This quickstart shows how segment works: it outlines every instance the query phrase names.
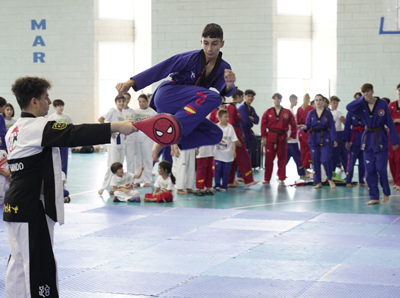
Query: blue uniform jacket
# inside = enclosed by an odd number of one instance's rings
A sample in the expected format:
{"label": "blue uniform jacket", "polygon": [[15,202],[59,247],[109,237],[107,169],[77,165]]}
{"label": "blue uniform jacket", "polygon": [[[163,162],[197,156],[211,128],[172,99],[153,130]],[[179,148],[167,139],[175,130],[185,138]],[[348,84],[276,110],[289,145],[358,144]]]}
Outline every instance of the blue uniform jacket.
{"label": "blue uniform jacket", "polygon": [[[132,77],[136,84],[134,88],[135,91],[140,90],[153,83],[170,76],[173,81],[169,81],[170,84],[190,85],[195,85],[206,63],[204,53],[202,49],[179,54],[167,59]],[[222,53],[220,52],[219,57],[213,70],[207,77],[202,78],[199,85],[200,86],[208,89],[212,87],[218,90],[221,96],[231,96],[234,92],[236,88],[232,88],[226,95],[225,90],[226,83],[224,79],[224,73],[225,69],[231,69],[231,66],[227,62],[222,59]]]}
{"label": "blue uniform jacket", "polygon": [[[254,108],[251,105],[250,108],[250,112],[246,103],[242,103],[238,108],[238,110],[242,119],[241,126],[243,131],[244,130],[250,130],[253,126],[255,124],[257,125],[259,122],[259,117],[256,113]],[[254,119],[254,124],[253,121],[248,117],[250,116],[252,116]]]}
{"label": "blue uniform jacket", "polygon": [[[307,128],[307,130],[312,129],[318,129],[316,130],[325,129],[329,129],[323,132],[323,142],[324,146],[331,146],[333,141],[337,141],[336,130],[335,125],[332,114],[328,109],[325,109],[321,115],[321,116],[318,120],[316,109],[309,111],[307,116],[305,125]],[[314,137],[312,132],[310,133],[308,141],[309,144],[315,146],[320,146],[321,141],[321,132],[314,131]]]}
{"label": "blue uniform jacket", "polygon": [[[371,129],[387,126],[389,129],[389,134],[390,140],[392,145],[396,145],[400,143],[400,140],[398,135],[389,110],[388,105],[385,100],[378,98],[372,111],[369,110],[368,103],[365,101],[363,96],[353,101],[346,106],[347,110],[357,116],[363,119],[367,127]],[[364,150],[372,150],[376,153],[378,150],[374,134],[374,132],[367,133],[366,130],[363,135],[363,141],[366,136],[366,145]],[[388,141],[388,135],[385,129],[378,132],[380,149],[387,150],[389,142]]]}
{"label": "blue uniform jacket", "polygon": [[361,146],[363,144],[361,143],[363,132],[358,131],[353,128],[365,128],[365,123],[363,119],[359,117],[358,117],[350,112],[348,112],[346,116],[346,118],[343,136],[343,141],[347,142],[351,142],[354,133],[354,138],[352,142],[353,145],[357,146]]}

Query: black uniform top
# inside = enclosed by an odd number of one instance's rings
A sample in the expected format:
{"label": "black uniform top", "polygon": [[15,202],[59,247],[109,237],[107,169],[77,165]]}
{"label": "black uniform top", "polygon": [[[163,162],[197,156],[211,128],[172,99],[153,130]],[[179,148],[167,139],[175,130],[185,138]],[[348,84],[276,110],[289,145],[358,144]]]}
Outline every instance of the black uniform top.
{"label": "black uniform top", "polygon": [[58,147],[67,147],[82,146],[109,143],[110,139],[110,124],[87,124],[77,125],[61,123],[50,121],[43,117],[34,118],[34,115],[22,112],[20,119],[9,129],[6,138],[8,153],[8,161],[11,173],[10,189],[6,192],[3,210],[3,220],[9,222],[28,222],[36,215],[42,202],[40,198],[43,193],[46,214],[56,222],[63,224],[64,218],[63,188],[61,174],[61,161]]}

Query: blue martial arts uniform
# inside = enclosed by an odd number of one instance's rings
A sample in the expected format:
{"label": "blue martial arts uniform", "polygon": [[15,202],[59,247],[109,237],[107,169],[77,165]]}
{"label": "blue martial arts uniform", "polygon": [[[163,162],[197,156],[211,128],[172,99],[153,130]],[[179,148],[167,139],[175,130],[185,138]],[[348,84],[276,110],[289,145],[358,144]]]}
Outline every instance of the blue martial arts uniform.
{"label": "blue martial arts uniform", "polygon": [[366,178],[369,190],[369,196],[371,200],[379,200],[378,179],[383,189],[383,193],[388,196],[390,195],[390,189],[387,174],[388,152],[388,135],[385,129],[385,124],[389,129],[389,133],[391,144],[396,145],[400,143],[400,140],[389,110],[388,105],[385,100],[377,98],[374,107],[371,111],[363,96],[346,105],[347,110],[356,116],[361,118],[365,122],[366,126],[362,139],[362,148],[364,151],[364,158],[366,173]]}
{"label": "blue martial arts uniform", "polygon": [[[222,53],[220,52],[214,67],[210,74],[206,76],[205,69],[207,63],[204,52],[202,49],[178,54],[132,77],[136,84],[133,88],[136,91],[141,89],[170,75],[171,80],[162,82],[153,94],[152,101],[150,106],[159,113],[169,113],[175,115],[180,121],[182,125],[182,137],[179,145],[181,149],[189,149],[209,145],[216,145],[222,138],[222,130],[209,120],[204,118],[212,111],[220,106],[222,101],[220,96],[231,96],[234,92],[236,88],[232,88],[228,93],[225,93],[226,83],[224,77],[224,73],[225,69],[231,69],[230,65],[222,59]],[[217,89],[220,93],[210,90],[211,87]]]}
{"label": "blue martial arts uniform", "polygon": [[311,129],[309,136],[308,142],[312,158],[312,162],[314,170],[314,183],[321,183],[321,164],[324,166],[328,180],[332,180],[332,171],[333,173],[331,157],[332,159],[332,147],[333,141],[336,141],[336,132],[335,125],[332,114],[328,109],[324,109],[324,110],[319,118],[315,109],[308,113],[305,125],[307,130]]}
{"label": "blue martial arts uniform", "polygon": [[343,134],[343,142],[350,142],[350,148],[349,155],[347,159],[346,176],[346,184],[350,184],[352,180],[354,171],[354,166],[357,159],[358,159],[359,163],[358,167],[359,183],[364,184],[365,167],[364,162],[364,155],[361,149],[362,143],[362,136],[364,132],[365,128],[365,123],[362,118],[358,117],[350,112],[348,112],[346,116],[345,126]]}
{"label": "blue martial arts uniform", "polygon": [[[238,107],[238,110],[242,119],[241,125],[241,129],[244,135],[244,142],[250,156],[251,161],[252,157],[255,153],[256,145],[256,141],[254,133],[251,128],[256,124],[256,126],[259,122],[259,117],[256,113],[254,108],[251,106],[249,107],[245,102]],[[250,115],[254,118],[254,122],[250,119]],[[253,168],[255,167],[253,164]]]}

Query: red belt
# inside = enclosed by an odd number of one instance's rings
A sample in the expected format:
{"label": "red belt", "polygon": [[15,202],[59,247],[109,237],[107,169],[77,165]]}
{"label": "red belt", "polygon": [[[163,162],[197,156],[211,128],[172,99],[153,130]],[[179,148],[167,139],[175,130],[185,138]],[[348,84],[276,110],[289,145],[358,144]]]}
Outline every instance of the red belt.
{"label": "red belt", "polygon": [[355,137],[355,133],[358,132],[360,132],[362,135],[365,129],[365,127],[361,126],[354,126],[352,127],[353,131],[352,136],[350,142],[353,143]]}

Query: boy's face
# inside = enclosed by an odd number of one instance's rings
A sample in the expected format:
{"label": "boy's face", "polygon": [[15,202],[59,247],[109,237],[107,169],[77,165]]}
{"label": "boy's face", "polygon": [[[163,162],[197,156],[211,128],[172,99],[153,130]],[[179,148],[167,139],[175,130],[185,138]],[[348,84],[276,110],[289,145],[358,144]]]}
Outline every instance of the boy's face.
{"label": "boy's face", "polygon": [[225,113],[227,114],[224,114],[220,117],[218,118],[221,123],[221,124],[226,125],[228,123],[229,119],[229,114]]}
{"label": "boy's face", "polygon": [[328,108],[329,106],[329,105],[328,101],[324,100],[323,99],[323,104],[324,108]]}
{"label": "boy's face", "polygon": [[246,103],[251,104],[252,104],[252,103],[254,100],[255,96],[252,94],[247,94],[246,96],[245,94],[245,99]]}
{"label": "boy's face", "polygon": [[54,108],[57,114],[62,114],[63,110],[64,110],[64,106],[60,105],[56,106]]}
{"label": "boy's face", "polygon": [[37,106],[36,113],[37,111],[36,116],[41,117],[39,116],[44,116],[48,114],[49,106],[50,108],[51,101],[49,97],[48,90],[46,89],[44,93],[38,98],[36,100],[36,108]]}
{"label": "boy's face", "polygon": [[124,108],[125,100],[123,99],[117,99],[115,103],[116,103],[116,106],[118,110],[122,110]]}
{"label": "boy's face", "polygon": [[122,95],[124,96],[125,100],[125,106],[129,106],[128,105],[131,99],[131,97],[127,94]]}
{"label": "boy's face", "polygon": [[282,100],[278,98],[280,97],[275,96],[273,99],[274,106],[278,106],[276,107],[280,106],[281,101]]}
{"label": "boy's face", "polygon": [[297,106],[298,102],[298,99],[295,97],[291,97],[290,99],[291,105],[296,106]]}
{"label": "boy's face", "polygon": [[116,175],[119,177],[122,177],[124,173],[124,171],[122,167],[120,168],[116,171]]}
{"label": "boy's face", "polygon": [[331,105],[331,109],[334,110],[336,110],[338,107],[339,102],[335,100],[332,100],[330,104]]}
{"label": "boy's face", "polygon": [[363,96],[366,100],[371,101],[373,98],[374,91],[372,90],[367,90],[363,92],[362,90],[362,94]]}
{"label": "boy's face", "polygon": [[206,58],[207,61],[217,59],[218,56],[221,48],[224,46],[224,41],[223,41],[219,38],[202,37],[201,42]]}
{"label": "boy's face", "polygon": [[238,103],[239,103],[243,102],[244,98],[244,95],[240,96],[238,96],[235,98],[233,99]]}
{"label": "boy's face", "polygon": [[145,99],[141,97],[141,98],[138,99],[138,101],[140,109],[147,109],[148,107],[148,103]]}
{"label": "boy's face", "polygon": [[314,103],[316,107],[321,108],[324,106],[324,99],[320,96],[316,96],[314,100]]}

